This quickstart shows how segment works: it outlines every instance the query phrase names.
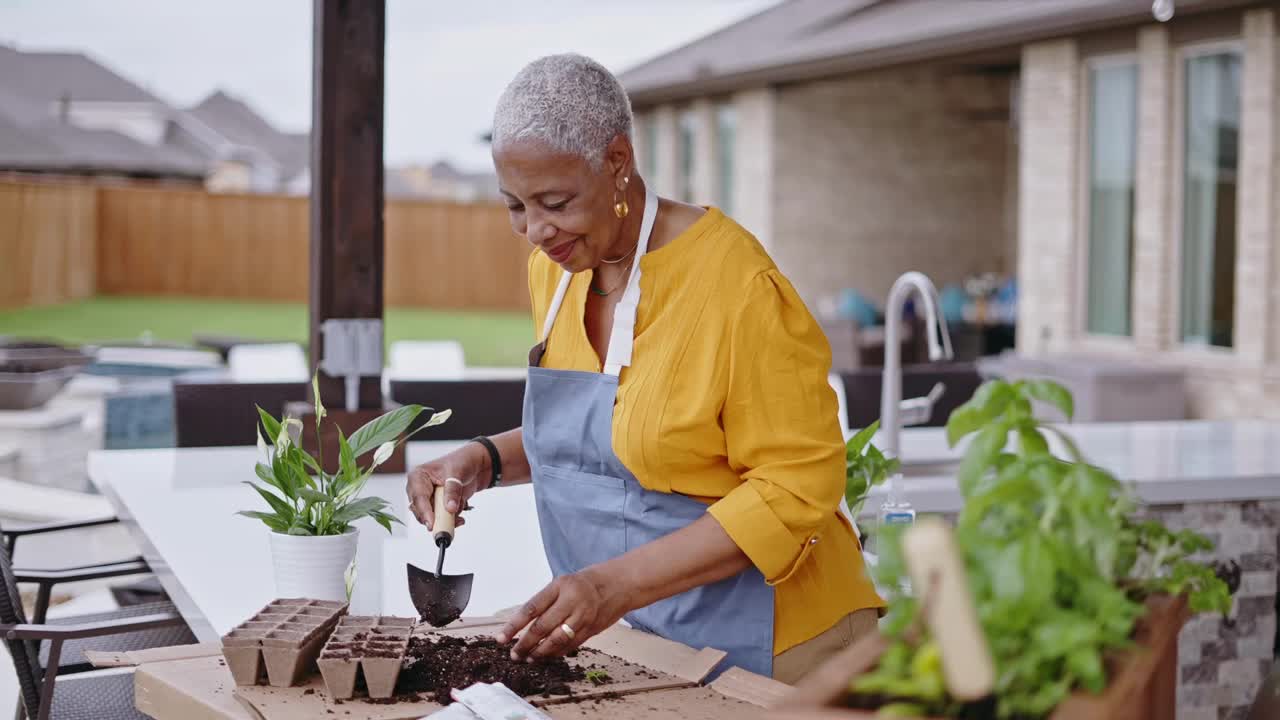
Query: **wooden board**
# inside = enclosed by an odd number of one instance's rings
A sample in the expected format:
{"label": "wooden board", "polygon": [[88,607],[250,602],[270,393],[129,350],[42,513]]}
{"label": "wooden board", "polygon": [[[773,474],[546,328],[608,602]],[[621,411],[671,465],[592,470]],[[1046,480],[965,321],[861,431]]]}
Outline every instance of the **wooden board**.
{"label": "wooden board", "polygon": [[[655,656],[651,643],[640,643],[638,656],[650,662],[633,662],[596,650],[583,648],[569,663],[580,668],[604,670],[613,681],[599,687],[585,680],[569,684],[571,696],[529,697],[529,701],[538,707],[616,695],[628,695],[656,690],[688,687],[696,683],[710,671],[710,666],[700,673],[692,661],[699,653],[686,652],[669,664]],[[433,701],[407,702],[390,705],[372,703],[362,698],[340,701],[328,697],[322,678],[317,675],[301,688],[274,688],[267,686],[236,687],[234,695],[266,720],[289,720],[300,717],[343,716],[347,714],[371,720],[405,720],[422,717],[443,707]],[[496,625],[473,625],[444,632],[420,630],[419,635],[444,634],[460,637],[488,637]],[[621,640],[614,638],[613,646],[623,653],[628,650],[627,638],[641,640],[645,634],[627,630]],[[688,677],[682,677],[657,669],[654,665],[676,667]],[[676,649],[689,649],[674,643]]]}
{"label": "wooden board", "polygon": [[[746,709],[757,708],[784,694],[788,686],[734,667],[707,686],[698,685],[725,658],[722,651],[692,648],[620,625],[595,637],[570,663],[601,666],[613,680],[599,687],[584,681],[572,685],[573,697],[530,698],[553,717],[666,718],[742,718]],[[158,720],[300,720],[304,718],[368,718],[372,720],[406,720],[426,716],[440,707],[430,702],[378,705],[360,699],[339,703],[328,698],[320,674],[313,675],[305,685],[296,688],[236,687],[220,655],[145,663],[135,672],[137,709]],[[472,636],[491,635],[502,621],[493,617],[464,620],[444,631],[424,631],[451,635]]]}

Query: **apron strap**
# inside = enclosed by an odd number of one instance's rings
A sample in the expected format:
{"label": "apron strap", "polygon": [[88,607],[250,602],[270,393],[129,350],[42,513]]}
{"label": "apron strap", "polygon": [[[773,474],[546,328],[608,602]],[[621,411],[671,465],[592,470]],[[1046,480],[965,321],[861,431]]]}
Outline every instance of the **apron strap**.
{"label": "apron strap", "polygon": [[541,336],[541,341],[545,342],[549,336],[570,284],[572,277],[572,273],[566,270],[561,278],[557,289],[549,306],[545,318]]}
{"label": "apron strap", "polygon": [[658,199],[651,186],[646,186],[646,197],[635,260],[632,265],[627,285],[622,297],[615,308],[613,326],[607,351],[604,373],[615,377],[619,376],[622,368],[631,364],[634,343],[636,316],[640,297],[640,260],[647,251],[658,207]]}

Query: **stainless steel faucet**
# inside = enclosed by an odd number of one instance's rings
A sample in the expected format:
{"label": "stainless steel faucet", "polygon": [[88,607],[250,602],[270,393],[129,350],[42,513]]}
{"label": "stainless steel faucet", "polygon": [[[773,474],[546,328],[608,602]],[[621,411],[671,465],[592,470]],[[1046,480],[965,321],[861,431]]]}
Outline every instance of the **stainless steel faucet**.
{"label": "stainless steel faucet", "polygon": [[905,302],[914,290],[920,298],[926,320],[925,327],[930,361],[952,359],[953,353],[945,319],[938,310],[937,290],[931,280],[920,272],[910,271],[897,278],[890,291],[885,309],[884,358],[880,422],[882,450],[887,456],[900,457],[900,434],[903,425],[925,423],[931,414],[933,405],[944,389],[941,383],[935,385],[927,397],[902,401],[902,382],[900,337]]}

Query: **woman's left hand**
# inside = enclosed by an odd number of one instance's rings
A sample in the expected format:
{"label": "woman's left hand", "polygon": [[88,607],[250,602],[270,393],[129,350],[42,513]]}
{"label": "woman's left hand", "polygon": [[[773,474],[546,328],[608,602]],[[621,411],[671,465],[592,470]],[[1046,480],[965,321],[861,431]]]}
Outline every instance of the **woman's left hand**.
{"label": "woman's left hand", "polygon": [[[628,594],[619,582],[600,566],[591,566],[579,572],[559,577],[535,595],[514,614],[497,634],[497,640],[505,644],[524,629],[512,651],[512,659],[529,661],[562,655],[578,647],[588,639],[613,625],[632,609],[627,602]],[[563,624],[571,628],[572,634],[566,633]]]}

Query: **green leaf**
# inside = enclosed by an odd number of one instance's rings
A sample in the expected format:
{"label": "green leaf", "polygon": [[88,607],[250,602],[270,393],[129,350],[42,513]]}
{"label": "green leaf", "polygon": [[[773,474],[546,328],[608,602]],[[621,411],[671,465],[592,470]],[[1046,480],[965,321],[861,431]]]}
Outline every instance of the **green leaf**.
{"label": "green leaf", "polygon": [[235,514],[247,517],[260,520],[272,530],[281,533],[285,532],[288,526],[288,522],[284,521],[277,515],[265,513],[257,511],[240,511]]}
{"label": "green leaf", "polygon": [[377,523],[384,527],[389,533],[392,532],[392,523],[404,524],[397,517],[381,511],[375,511],[371,515]]}
{"label": "green leaf", "polygon": [[301,526],[293,526],[288,529],[288,535],[303,536],[311,536],[315,534],[308,528]]}
{"label": "green leaf", "polygon": [[309,502],[317,504],[323,504],[333,502],[334,499],[319,491],[308,487],[299,488],[299,493],[301,498]]}
{"label": "green leaf", "polygon": [[399,438],[425,408],[420,405],[413,404],[398,408],[371,421],[353,433],[349,439],[351,452],[357,458],[373,450],[383,443]]}
{"label": "green leaf", "polygon": [[388,506],[387,502],[381,498],[371,497],[354,501],[338,509],[333,516],[333,522],[344,524],[353,522],[363,517],[367,516]]}
{"label": "green leaf", "polygon": [[271,467],[260,462],[255,464],[255,471],[258,477],[266,483],[283,491]]}
{"label": "green leaf", "polygon": [[296,514],[293,507],[284,500],[280,498],[266,489],[250,481],[244,483],[249,485],[263,497],[275,513],[288,522],[292,522]]}
{"label": "green leaf", "polygon": [[257,409],[262,426],[267,435],[267,439],[273,447],[277,441],[277,438],[281,429],[280,423],[266,411],[259,406],[254,405]]}
{"label": "green leaf", "polygon": [[1033,398],[1049,404],[1058,409],[1069,421],[1073,418],[1074,406],[1072,395],[1065,387],[1051,380],[1039,379],[1026,381],[1024,387],[1026,394]]}
{"label": "green leaf", "polygon": [[958,483],[962,493],[968,495],[988,469],[992,467],[996,458],[1006,443],[1009,435],[1009,425],[1005,422],[995,422],[983,428],[967,450],[957,472]]}
{"label": "green leaf", "polygon": [[949,446],[954,447],[964,437],[980,429],[988,418],[980,407],[967,403],[953,410],[946,424],[946,433]]}
{"label": "green leaf", "polygon": [[283,454],[278,453],[273,456],[271,465],[272,473],[276,481],[273,485],[279,489],[290,500],[296,500],[297,496],[292,477],[287,451]]}
{"label": "green leaf", "polygon": [[976,390],[972,399],[975,405],[981,407],[986,417],[991,419],[999,417],[1016,397],[1016,393],[1012,385],[1005,381],[999,380],[987,380]]}
{"label": "green leaf", "polygon": [[340,474],[349,480],[357,475],[356,456],[348,440],[343,435],[341,428],[338,428],[339,446],[339,470]]}
{"label": "green leaf", "polygon": [[847,457],[853,457],[862,455],[863,450],[878,431],[881,422],[877,420],[870,425],[854,434],[846,443],[846,447]]}
{"label": "green leaf", "polygon": [[1044,437],[1035,427],[1033,423],[1026,423],[1019,427],[1018,431],[1020,451],[1024,454],[1031,455],[1036,455],[1049,454],[1049,449],[1047,441]]}
{"label": "green leaf", "polygon": [[317,475],[323,474],[322,468],[318,461],[308,453],[298,448],[299,453],[302,461],[311,471]]}
{"label": "green leaf", "polygon": [[1067,657],[1067,668],[1078,677],[1082,685],[1089,691],[1095,694],[1099,693],[1106,687],[1106,680],[1105,673],[1099,652],[1093,647],[1083,647],[1073,650]]}

